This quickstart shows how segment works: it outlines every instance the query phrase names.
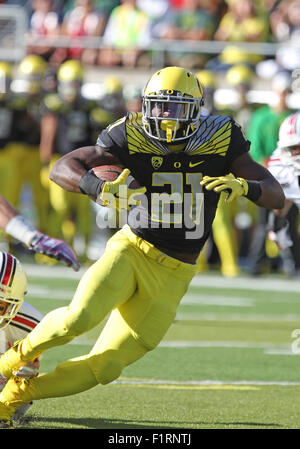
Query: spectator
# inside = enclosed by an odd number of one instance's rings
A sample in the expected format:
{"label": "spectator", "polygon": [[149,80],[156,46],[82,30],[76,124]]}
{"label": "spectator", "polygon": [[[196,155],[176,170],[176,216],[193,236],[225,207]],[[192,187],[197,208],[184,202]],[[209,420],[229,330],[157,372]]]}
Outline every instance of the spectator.
{"label": "spectator", "polygon": [[54,0],[32,0],[31,4],[33,11],[30,21],[28,35],[31,40],[31,44],[27,48],[27,52],[30,54],[36,54],[41,56],[47,60],[50,58],[54,51],[54,47],[43,46],[33,45],[40,42],[41,37],[45,37],[54,36],[59,34],[59,29],[60,25],[59,20],[59,15],[55,12],[54,7]]}
{"label": "spectator", "polygon": [[257,13],[252,0],[245,0],[241,1],[237,0],[227,0],[228,4],[228,10],[222,19],[214,36],[216,40],[236,42],[240,41],[253,42],[264,42],[268,40],[269,36],[269,28],[267,19],[261,15],[257,14]]}
{"label": "spectator", "polygon": [[[167,39],[192,40],[208,40],[212,39],[218,24],[218,16],[210,10],[209,4],[209,0],[184,0],[184,9],[171,9],[169,14],[165,20],[165,25],[160,35],[160,38]],[[173,64],[178,65],[178,61],[180,58],[180,64],[190,68],[202,67],[204,62],[204,55],[187,53],[183,51],[168,53],[168,64]]]}
{"label": "spectator", "polygon": [[[257,13],[253,0],[245,0],[241,1],[237,0],[227,0],[228,4],[228,11],[222,18],[214,37],[215,40],[230,42],[264,42],[268,41],[270,34],[269,24],[267,16],[261,13]],[[261,55],[249,55],[233,45],[229,45],[227,49],[226,47],[218,59],[222,64],[226,64],[225,70],[227,69],[233,64],[241,63],[254,65],[263,59]],[[210,65],[208,68],[212,68]]]}
{"label": "spectator", "polygon": [[273,69],[276,70],[284,69],[292,71],[299,68],[300,62],[300,54],[299,50],[300,42],[300,5],[299,1],[282,1],[274,10],[270,15],[270,20],[272,32],[275,40],[281,43],[281,44],[276,53]]}
{"label": "spectator", "polygon": [[296,38],[300,38],[300,4],[298,0],[290,1],[284,0],[278,4],[270,14],[270,21],[272,33],[275,39],[280,42],[286,41],[290,39]]}
{"label": "spectator", "polygon": [[165,13],[166,13],[170,6],[170,0],[137,0],[137,4],[138,8],[142,10],[149,16],[155,18],[159,18],[163,17]]}
{"label": "spectator", "polygon": [[176,39],[199,40],[206,40],[212,37],[217,26],[217,22],[216,17],[207,12],[208,0],[185,0],[184,9],[177,11],[171,11],[165,32],[162,35],[163,38]]}
{"label": "spectator", "polygon": [[[93,3],[95,11],[99,13],[103,21],[103,31],[104,31],[107,21],[112,11],[115,7],[120,5],[120,1],[118,0],[94,0]],[[73,11],[75,6],[76,0],[55,0],[62,3],[63,5],[62,4],[63,15],[64,15]]]}
{"label": "spectator", "polygon": [[[150,21],[149,30],[150,38],[159,38],[165,27],[165,19],[168,15],[170,8],[170,0],[137,0],[137,7],[148,15]],[[149,60],[149,53],[145,53],[139,60],[140,65],[144,67],[151,66],[152,64],[152,60]]]}
{"label": "spectator", "polygon": [[[61,27],[60,34],[74,39],[87,36],[94,37],[101,36],[103,32],[105,24],[105,17],[96,11],[93,0],[76,0],[75,5],[75,9],[67,12],[64,17]],[[70,49],[61,48],[57,49],[52,59],[55,64],[59,64],[66,59],[78,59],[84,64],[95,64],[97,57],[97,48],[84,48],[78,45],[68,48]]]}
{"label": "spectator", "polygon": [[99,54],[98,63],[102,66],[112,66],[121,65],[129,67],[135,67],[139,58],[144,52],[141,47],[146,47],[150,42],[150,18],[146,13],[138,8],[137,4],[137,0],[121,0],[121,5],[113,9],[107,24],[104,35],[104,44],[108,47],[100,50]]}
{"label": "spectator", "polygon": [[180,9],[184,9],[184,1],[186,0],[170,0],[171,6],[174,8],[179,10]]}
{"label": "spectator", "polygon": [[[107,17],[109,16],[113,8],[120,5],[120,1],[118,0],[94,0],[94,4],[95,10],[96,10],[107,15]],[[61,2],[64,4],[63,9],[63,13],[65,14],[73,10],[76,0],[56,0]]]}

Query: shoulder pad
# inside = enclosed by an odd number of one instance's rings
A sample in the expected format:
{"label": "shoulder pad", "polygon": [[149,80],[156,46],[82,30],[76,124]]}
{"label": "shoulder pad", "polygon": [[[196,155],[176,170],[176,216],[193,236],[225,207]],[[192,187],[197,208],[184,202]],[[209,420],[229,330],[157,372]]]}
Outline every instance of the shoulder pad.
{"label": "shoulder pad", "polygon": [[137,113],[129,112],[127,116],[127,123],[130,127],[131,126],[138,128],[142,127],[142,113]]}

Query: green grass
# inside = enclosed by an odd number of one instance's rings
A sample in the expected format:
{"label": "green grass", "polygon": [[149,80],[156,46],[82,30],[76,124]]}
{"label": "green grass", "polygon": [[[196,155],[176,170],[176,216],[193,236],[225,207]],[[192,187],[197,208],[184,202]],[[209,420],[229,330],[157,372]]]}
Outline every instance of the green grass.
{"label": "green grass", "polygon": [[[297,292],[284,291],[284,286],[290,282],[282,279],[283,291],[262,290],[258,281],[256,290],[246,288],[216,288],[213,275],[211,287],[191,286],[180,307],[176,319],[159,347],[123,371],[121,378],[109,385],[96,387],[91,390],[73,396],[36,401],[26,415],[26,420],[19,428],[50,429],[274,429],[295,429],[300,427],[300,402],[298,398],[300,391],[300,369],[299,356],[291,351],[293,329],[300,329],[300,298]],[[44,313],[54,308],[68,304],[78,282],[73,279],[50,279],[31,276],[28,281],[33,293],[26,300]],[[88,353],[105,323],[101,323],[97,328],[78,338],[71,344],[50,349],[43,354],[41,372],[50,372],[59,362]],[[60,299],[55,298],[56,290]]]}
{"label": "green grass", "polygon": [[299,401],[295,401],[295,395],[299,395],[300,387],[247,387],[219,389],[203,388],[165,388],[145,386],[112,385],[103,387],[97,387],[87,392],[71,397],[45,400],[34,404],[26,416],[30,419],[26,427],[40,428],[67,429],[73,428],[102,429],[157,429],[161,428],[194,429],[277,429],[298,428],[300,408]]}

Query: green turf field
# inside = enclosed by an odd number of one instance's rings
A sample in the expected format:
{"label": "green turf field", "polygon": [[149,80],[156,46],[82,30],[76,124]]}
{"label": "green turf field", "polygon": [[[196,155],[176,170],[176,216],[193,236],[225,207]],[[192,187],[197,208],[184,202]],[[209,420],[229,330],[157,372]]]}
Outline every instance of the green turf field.
{"label": "green turf field", "polygon": [[[120,379],[110,385],[96,387],[89,391],[70,397],[36,401],[26,416],[26,427],[48,429],[183,429],[285,429],[300,428],[300,359],[297,353],[300,349],[297,339],[300,334],[300,281],[279,279],[274,276],[258,279],[251,278],[225,279],[216,275],[196,277],[181,304],[175,321],[159,347],[131,366],[125,369]],[[27,301],[44,313],[50,310],[68,304],[76,287],[78,275],[70,271],[56,267],[37,269],[32,265],[26,267],[29,280],[29,290]],[[44,353],[41,365],[41,372],[49,372],[60,362],[68,358],[84,354],[90,350],[103,325],[78,338],[71,344],[52,349]]]}

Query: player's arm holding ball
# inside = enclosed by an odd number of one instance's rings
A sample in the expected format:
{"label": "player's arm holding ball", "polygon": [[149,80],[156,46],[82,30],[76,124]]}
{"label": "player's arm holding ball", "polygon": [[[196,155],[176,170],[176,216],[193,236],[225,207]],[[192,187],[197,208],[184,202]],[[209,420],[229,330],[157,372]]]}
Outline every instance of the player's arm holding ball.
{"label": "player's arm holding ball", "polygon": [[[86,194],[103,206],[114,207],[117,209],[124,208],[128,209],[130,204],[135,203],[134,196],[142,194],[146,192],[146,188],[137,184],[132,177],[129,169],[122,170],[122,163],[118,158],[96,145],[80,148],[64,156],[54,165],[50,174],[50,179],[65,189],[72,192]],[[127,201],[119,201],[126,198],[120,198],[120,192],[124,192],[127,191]],[[123,190],[121,186],[127,186]]]}

